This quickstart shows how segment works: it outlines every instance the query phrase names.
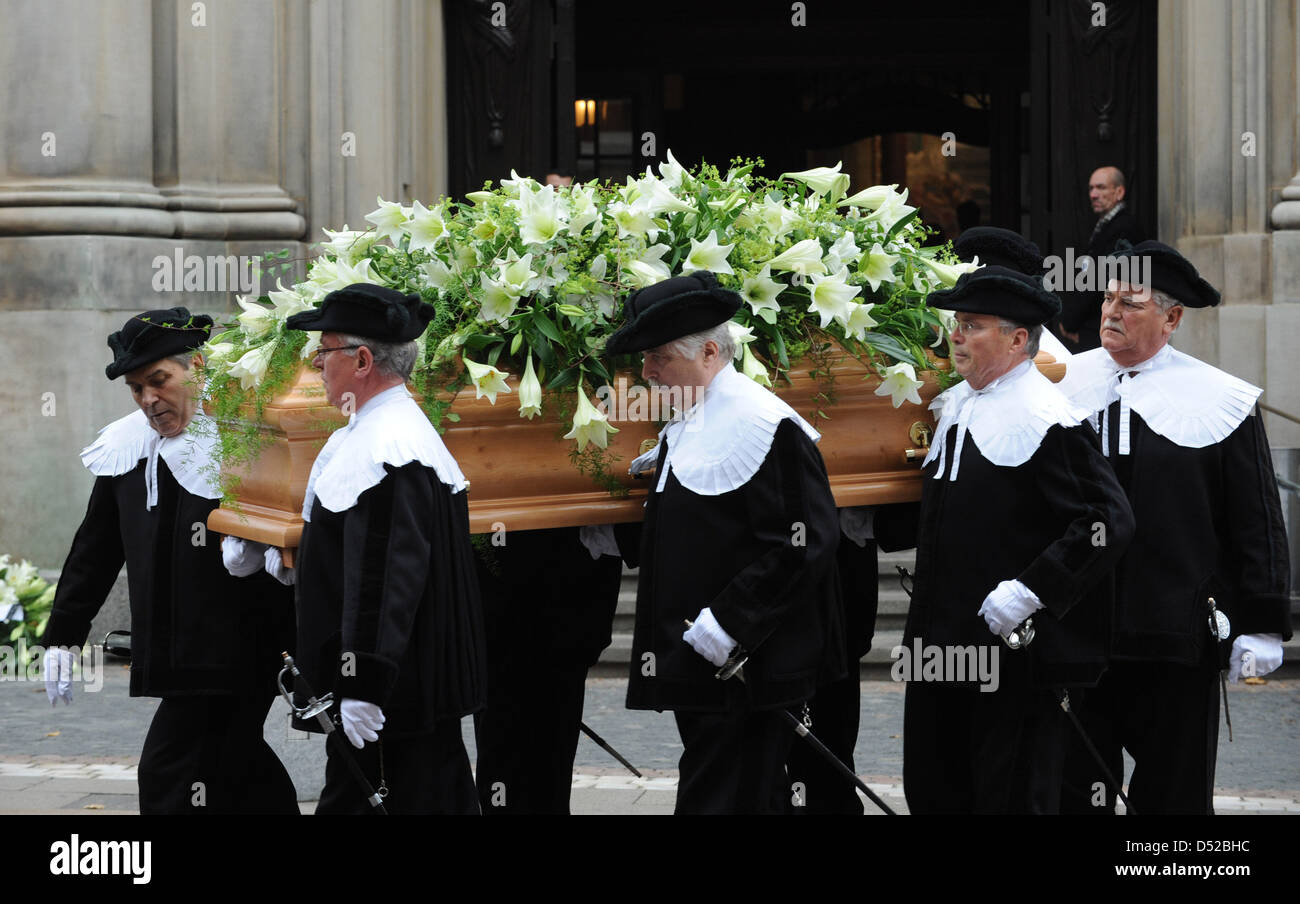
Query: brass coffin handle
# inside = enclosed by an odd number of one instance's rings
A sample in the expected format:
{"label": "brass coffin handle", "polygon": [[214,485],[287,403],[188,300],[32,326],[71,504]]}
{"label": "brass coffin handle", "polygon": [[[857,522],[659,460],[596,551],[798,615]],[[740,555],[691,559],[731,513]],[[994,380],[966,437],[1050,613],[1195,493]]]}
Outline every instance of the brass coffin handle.
{"label": "brass coffin handle", "polygon": [[922,462],[928,454],[932,435],[932,428],[928,423],[919,421],[913,423],[909,429],[908,436],[914,447],[903,450],[903,457],[905,462],[910,464]]}

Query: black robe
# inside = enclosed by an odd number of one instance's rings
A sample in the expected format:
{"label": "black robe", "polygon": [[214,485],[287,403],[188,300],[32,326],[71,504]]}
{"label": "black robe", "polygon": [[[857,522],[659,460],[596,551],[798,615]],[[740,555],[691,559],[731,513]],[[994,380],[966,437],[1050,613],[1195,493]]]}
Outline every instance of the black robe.
{"label": "black robe", "polygon": [[[380,705],[385,715],[384,738],[398,738],[433,732],[438,719],[456,719],[483,706],[486,691],[484,635],[474,557],[470,544],[467,493],[453,493],[433,469],[414,461],[400,467],[384,464],[385,478],[359,495],[353,506],[336,514],[315,499],[304,528],[297,568],[299,667],[315,694],[362,700]],[[314,719],[300,728],[320,731]]]}
{"label": "black robe", "polygon": [[86,513],[63,568],[43,642],[47,647],[84,645],[93,622],[125,561],[128,573],[132,640],[131,695],[161,697],[203,694],[271,694],[281,665],[280,652],[292,646],[293,592],[262,571],[245,578],[232,577],[223,566],[219,535],[206,532],[207,517],[219,502],[187,492],[176,481],[163,458],[157,461],[158,505],[145,509],[145,459],[124,475],[96,477]]}
{"label": "black robe", "polygon": [[1179,446],[1149,428],[1135,410],[1130,415],[1130,455],[1118,455],[1120,402],[1113,402],[1107,412],[1110,459],[1135,513],[1137,533],[1118,566],[1114,658],[1163,661],[1192,665],[1204,662],[1209,635],[1207,597],[1214,597],[1218,608],[1230,617],[1232,635],[1275,633],[1291,638],[1288,546],[1279,496],[1263,422],[1257,412],[1246,417],[1226,439],[1199,449]]}
{"label": "black robe", "polygon": [[[957,481],[948,480],[953,456],[946,456],[944,474],[933,480],[939,462],[926,465],[919,525],[915,586],[903,643],[910,650],[914,637],[929,645],[979,646],[1000,643],[978,612],[986,596],[1003,580],[1018,579],[1037,595],[1045,608],[1034,614],[1035,640],[1019,655],[1027,658],[1027,679],[1038,686],[1095,684],[1106,663],[1112,596],[1110,574],[1133,533],[1133,514],[1088,425],[1050,427],[1030,460],[1017,467],[998,467],[983,457],[972,434],[965,436]],[[956,425],[948,430],[947,449],[954,448]],[[1104,545],[1093,540],[1101,536],[1095,525],[1104,525]]]}
{"label": "black robe", "polygon": [[[627,705],[632,709],[719,711],[740,708],[769,709],[791,705],[809,698],[819,686],[843,676],[846,666],[842,607],[835,566],[839,521],[822,458],[813,442],[792,419],[780,421],[761,466],[742,487],[712,497],[685,490],[670,468],[664,491],[650,493],[643,528],[635,628]],[[727,632],[750,653],[743,684],[715,680],[716,668],[682,639],[685,619],[693,619],[707,605]],[[662,440],[658,456],[659,474],[665,466],[669,441]]]}
{"label": "black robe", "polygon": [[[1063,309],[1060,320],[1063,328],[1079,336],[1078,343],[1071,343],[1071,351],[1082,351],[1099,348],[1100,342],[1102,291],[1076,292],[1072,291],[1062,292]],[[1098,258],[1112,254],[1118,242],[1124,239],[1135,245],[1146,238],[1130,207],[1126,206],[1090,236],[1085,253],[1092,257],[1095,267]]]}

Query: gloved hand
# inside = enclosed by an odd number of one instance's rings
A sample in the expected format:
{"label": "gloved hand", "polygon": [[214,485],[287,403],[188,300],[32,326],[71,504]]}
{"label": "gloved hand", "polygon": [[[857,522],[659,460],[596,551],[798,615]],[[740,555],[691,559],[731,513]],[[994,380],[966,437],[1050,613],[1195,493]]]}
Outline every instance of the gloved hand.
{"label": "gloved hand", "polygon": [[710,608],[706,607],[700,611],[692,626],[684,632],[683,639],[698,653],[717,667],[723,666],[737,643],[720,625],[712,613]]}
{"label": "gloved hand", "polygon": [[1002,637],[1006,636],[1036,611],[1043,608],[1042,604],[1031,590],[1018,580],[1001,581],[986,597],[978,612],[985,620],[991,632]]}
{"label": "gloved hand", "polygon": [[[1277,669],[1281,665],[1283,658],[1283,651],[1281,634],[1268,634],[1244,635],[1235,637],[1229,659],[1229,680],[1235,684],[1242,677],[1261,677]],[[1253,669],[1244,668],[1247,656],[1253,658]]]}
{"label": "gloved hand", "polygon": [[377,704],[359,700],[344,698],[340,704],[340,712],[344,734],[355,748],[363,748],[366,741],[377,741],[385,719],[383,712]]}
{"label": "gloved hand", "polygon": [[295,583],[295,569],[284,567],[282,556],[279,548],[274,546],[267,546],[264,556],[264,567],[268,574],[284,585],[291,586]]}
{"label": "gloved hand", "polygon": [[73,669],[76,659],[70,650],[56,647],[48,649],[45,654],[43,666],[47,696],[52,706],[57,706],[57,701],[61,698],[70,706],[73,698],[72,691]]}
{"label": "gloved hand", "polygon": [[266,547],[262,544],[230,536],[224,536],[221,543],[223,563],[230,574],[236,577],[246,577],[255,573],[263,567],[263,551]]}

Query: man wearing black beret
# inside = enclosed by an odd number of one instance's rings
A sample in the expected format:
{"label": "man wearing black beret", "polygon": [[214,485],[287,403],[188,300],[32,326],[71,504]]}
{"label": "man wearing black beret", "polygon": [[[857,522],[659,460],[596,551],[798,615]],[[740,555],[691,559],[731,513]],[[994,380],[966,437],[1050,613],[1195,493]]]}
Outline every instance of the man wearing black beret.
{"label": "man wearing black beret", "polygon": [[[384,794],[387,811],[395,814],[478,813],[479,808],[459,720],[483,705],[485,685],[482,618],[468,521],[467,481],[431,423],[404,386],[418,354],[417,342],[435,312],[431,305],[379,285],[355,284],[327,295],[319,308],[289,317],[288,328],[321,332],[321,344],[312,362],[320,371],[329,402],[351,417],[348,425],[335,432],[318,455],[310,475],[303,507],[304,525],[296,577],[299,604],[298,663],[316,696],[332,693],[343,730],[372,786]],[[372,810],[337,750],[330,747],[318,814],[360,814]],[[300,727],[318,730],[314,720]]]}
{"label": "man wearing black beret", "polygon": [[[953,289],[931,295],[928,304],[955,312],[957,323],[951,337],[953,367],[965,380],[940,395],[931,406],[940,414],[934,441],[924,463],[915,586],[895,677],[907,680],[904,731],[904,790],[911,813],[1052,813],[1058,809],[1065,750],[1065,716],[1058,704],[1059,688],[1095,683],[1105,664],[1110,572],[1132,532],[1132,513],[1085,420],[1086,412],[1071,405],[1031,363],[1044,322],[1059,310],[1059,301],[1034,278],[1004,267],[990,266],[962,276]],[[1033,640],[1023,649],[1010,649],[1014,633],[1022,637],[1033,627]]]}
{"label": "man wearing black beret", "polygon": [[[1116,255],[1147,258],[1148,285],[1111,281],[1104,298],[1099,348],[1072,357],[1060,389],[1086,410],[1137,517],[1134,541],[1118,566],[1113,665],[1080,708],[1090,735],[1115,775],[1121,774],[1123,748],[1136,762],[1127,794],[1137,813],[1211,813],[1218,734],[1219,670],[1227,667],[1234,682],[1241,675],[1262,675],[1281,665],[1283,640],[1291,635],[1288,546],[1268,442],[1256,402],[1262,390],[1167,345],[1187,309],[1217,306],[1221,296],[1174,248],[1149,240],[1135,246],[1121,245]],[[1066,801],[1073,812],[1114,813],[1114,794],[1100,794],[1099,768],[1082,749],[1072,752]]]}
{"label": "man wearing black beret", "polygon": [[123,375],[139,410],[107,426],[80,457],[95,479],[88,508],[63,569],[45,634],[47,691],[51,700],[71,702],[72,647],[81,647],[124,562],[127,568],[131,613],[131,695],[161,697],[145,741],[138,769],[140,813],[298,813],[295,789],[285,769],[263,738],[263,726],[273,698],[280,651],[291,642],[293,626],[292,592],[265,574],[237,579],[225,571],[217,544],[208,541],[203,528],[221,496],[214,468],[216,425],[199,410],[196,374],[212,320],[181,307],[138,314],[107,340],[115,358],[105,371],[110,380]]}
{"label": "man wearing black beret", "polygon": [[[645,378],[675,398],[679,413],[661,432],[657,448],[633,461],[633,474],[654,467],[643,528],[628,708],[674,711],[683,744],[676,808],[677,813],[787,813],[793,793],[783,767],[794,736],[778,711],[801,706],[818,687],[845,674],[845,643],[835,561],[840,526],[814,429],[777,396],[735,370],[728,322],[742,303],[737,293],[719,287],[712,273],[699,271],[652,285],[629,296],[624,307],[627,322],[610,339],[605,350],[612,354],[643,352]],[[730,659],[748,655],[742,679],[718,680],[715,675]]]}

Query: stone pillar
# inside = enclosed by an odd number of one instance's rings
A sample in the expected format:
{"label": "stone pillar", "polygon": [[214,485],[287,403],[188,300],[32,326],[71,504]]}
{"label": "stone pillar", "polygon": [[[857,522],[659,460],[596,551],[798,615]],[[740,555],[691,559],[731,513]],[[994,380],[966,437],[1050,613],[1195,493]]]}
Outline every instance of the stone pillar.
{"label": "stone pillar", "polygon": [[45,568],[60,565],[85,507],[91,481],[76,457],[100,427],[134,408],[125,387],[105,380],[106,337],[136,311],[180,305],[229,320],[239,280],[159,281],[159,262],[248,258],[288,247],[300,273],[322,226],[361,228],[379,193],[391,200],[434,202],[446,186],[445,85],[441,1],[432,0],[11,0],[0,28],[0,67],[8,74],[0,93],[0,355],[12,364],[0,386],[0,429],[7,451],[0,459],[0,552],[32,558]]}
{"label": "stone pillar", "polygon": [[[1297,170],[1296,0],[1237,0],[1161,0],[1159,11],[1159,238],[1186,254],[1209,281],[1222,291],[1224,302],[1215,310],[1190,310],[1173,342],[1181,349],[1264,387],[1266,402],[1284,410],[1300,411],[1300,367],[1292,350],[1300,339],[1300,308],[1283,303],[1300,299],[1300,248],[1282,231],[1275,207],[1282,188]],[[1300,447],[1300,427],[1270,415],[1265,421],[1274,447]]]}

